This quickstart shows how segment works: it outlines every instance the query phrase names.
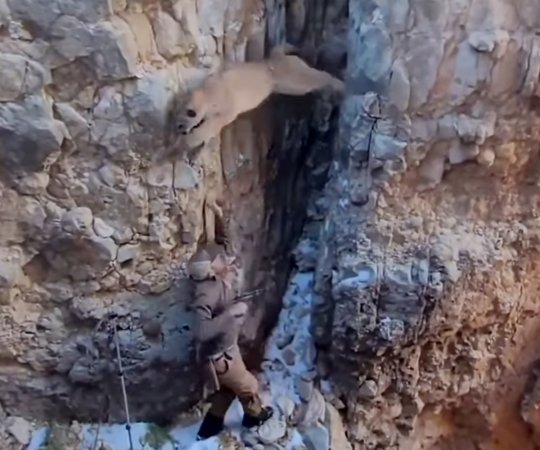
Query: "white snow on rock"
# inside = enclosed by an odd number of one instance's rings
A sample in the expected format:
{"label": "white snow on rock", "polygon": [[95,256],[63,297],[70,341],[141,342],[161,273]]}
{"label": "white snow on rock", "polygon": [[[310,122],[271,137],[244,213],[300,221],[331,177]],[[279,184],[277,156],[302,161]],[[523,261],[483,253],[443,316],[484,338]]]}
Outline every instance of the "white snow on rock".
{"label": "white snow on rock", "polygon": [[[264,402],[273,406],[275,411],[272,424],[242,433],[241,421],[243,412],[239,402],[235,401],[228,412],[225,421],[226,427],[239,442],[249,434],[250,441],[259,441],[261,449],[272,443],[277,448],[285,450],[305,449],[300,432],[294,428],[289,427],[284,431],[285,425],[299,407],[306,406],[315,390],[312,381],[315,376],[315,365],[316,351],[310,332],[312,297],[313,273],[296,273],[291,279],[283,301],[283,308],[279,316],[278,323],[268,342],[260,378],[262,389],[261,395]],[[95,424],[84,424],[83,428],[84,432],[84,449],[92,450],[96,442],[102,443],[112,450],[129,450],[128,434],[124,424],[102,425],[98,428]],[[165,443],[159,450],[220,450],[220,437],[215,437],[204,441],[196,442],[196,434],[201,420],[189,426],[176,427],[169,430],[170,441]],[[152,450],[144,441],[150,428],[148,423],[132,423],[131,428],[134,450]],[[26,450],[39,450],[46,440],[47,428],[41,428],[34,431],[31,442]],[[323,397],[317,392],[314,398]]]}

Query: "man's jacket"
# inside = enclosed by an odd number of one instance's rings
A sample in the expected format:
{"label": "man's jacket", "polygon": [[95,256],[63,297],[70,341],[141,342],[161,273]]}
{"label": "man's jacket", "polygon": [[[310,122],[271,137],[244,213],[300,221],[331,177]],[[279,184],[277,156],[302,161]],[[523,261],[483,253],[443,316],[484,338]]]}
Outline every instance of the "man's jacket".
{"label": "man's jacket", "polygon": [[202,361],[221,353],[233,346],[237,343],[239,332],[239,327],[237,321],[229,311],[235,297],[233,291],[222,280],[216,279],[197,282],[195,288],[195,299],[193,304],[193,308],[195,313],[194,322],[194,337],[197,342],[198,352],[198,356]]}

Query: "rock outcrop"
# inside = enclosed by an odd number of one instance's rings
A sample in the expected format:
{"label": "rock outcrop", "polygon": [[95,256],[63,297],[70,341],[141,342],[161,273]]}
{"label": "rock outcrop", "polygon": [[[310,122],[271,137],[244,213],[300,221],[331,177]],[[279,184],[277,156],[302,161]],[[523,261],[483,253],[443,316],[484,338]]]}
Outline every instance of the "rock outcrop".
{"label": "rock outcrop", "polygon": [[326,195],[327,210],[319,244],[316,289],[319,297],[313,333],[327,355],[325,363],[347,407],[348,435],[355,448],[415,449],[466,448],[498,449],[535,447],[529,429],[537,433],[535,382],[526,383],[537,355],[537,242],[538,94],[539,80],[537,38],[532,29],[540,24],[536,2],[476,1],[466,3],[439,1],[379,2],[349,1],[348,96],[341,109],[340,136]]}

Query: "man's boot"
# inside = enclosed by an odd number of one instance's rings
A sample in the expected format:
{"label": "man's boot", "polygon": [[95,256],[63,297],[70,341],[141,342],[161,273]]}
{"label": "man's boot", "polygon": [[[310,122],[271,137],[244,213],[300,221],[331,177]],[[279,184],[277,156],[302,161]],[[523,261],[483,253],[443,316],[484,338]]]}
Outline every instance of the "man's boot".
{"label": "man's boot", "polygon": [[197,436],[197,440],[202,440],[210,438],[220,433],[223,429],[224,425],[224,421],[223,417],[219,417],[212,414],[209,411],[205,416],[198,432]]}
{"label": "man's boot", "polygon": [[260,399],[258,395],[255,396],[246,398],[239,398],[240,402],[241,402],[244,409],[244,414],[242,422],[242,426],[249,428],[256,427],[261,425],[273,416],[273,410],[270,406],[263,407]]}
{"label": "man's boot", "polygon": [[226,388],[222,388],[212,396],[211,406],[205,416],[201,425],[197,436],[197,440],[207,439],[220,433],[224,427],[224,418],[231,404],[236,396],[233,392]]}
{"label": "man's boot", "polygon": [[256,427],[261,425],[273,416],[273,407],[268,406],[261,408],[258,414],[244,413],[243,419],[242,421],[242,425],[247,428],[251,428]]}

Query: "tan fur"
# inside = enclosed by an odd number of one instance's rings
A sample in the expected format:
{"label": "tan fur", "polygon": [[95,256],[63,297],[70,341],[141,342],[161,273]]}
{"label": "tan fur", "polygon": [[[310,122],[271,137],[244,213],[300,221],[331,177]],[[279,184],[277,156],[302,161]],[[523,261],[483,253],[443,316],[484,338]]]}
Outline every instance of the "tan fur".
{"label": "tan fur", "polygon": [[273,79],[273,92],[276,93],[290,95],[303,95],[323,88],[327,86],[338,92],[344,92],[344,83],[326,72],[315,69],[306,64],[302,59],[294,55],[289,55],[282,52],[274,52],[268,63],[268,67]]}
{"label": "tan fur", "polygon": [[199,88],[188,94],[188,97],[181,107],[175,119],[176,126],[184,145],[189,149],[199,147],[218,135],[224,127],[231,123],[241,114],[256,108],[273,93],[300,96],[327,87],[339,92],[343,92],[345,83],[325,72],[312,68],[296,55],[288,54],[290,47],[281,47],[273,50],[269,59],[263,61],[232,64],[221,72],[211,76]]}
{"label": "tan fur", "polygon": [[231,210],[224,210],[223,203],[207,198],[204,203],[204,225],[205,233],[204,238],[206,242],[213,242],[225,248],[226,253],[230,253],[235,254],[236,252],[230,238],[229,233],[231,221]]}

